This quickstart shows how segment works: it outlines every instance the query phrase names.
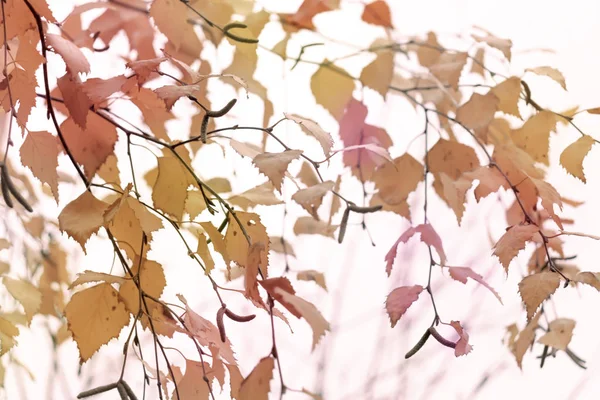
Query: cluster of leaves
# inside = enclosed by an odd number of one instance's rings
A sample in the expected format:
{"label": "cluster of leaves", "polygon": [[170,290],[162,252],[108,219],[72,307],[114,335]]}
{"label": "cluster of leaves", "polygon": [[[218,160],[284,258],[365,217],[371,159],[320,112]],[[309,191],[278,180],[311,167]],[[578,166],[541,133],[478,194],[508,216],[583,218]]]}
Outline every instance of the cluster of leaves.
{"label": "cluster of leaves", "polygon": [[[548,77],[567,90],[560,71],[546,66],[526,70],[522,76],[506,76],[487,67],[487,58],[501,56],[509,63],[512,43],[486,32],[470,36],[476,45],[469,52],[443,47],[432,31],[425,37],[396,41],[389,6],[382,0],[365,5],[361,22],[381,28],[382,38],[345,58],[368,52],[374,57],[357,77],[336,65],[336,60],[313,60],[306,57],[314,43],[303,44],[298,55],[289,55],[288,46],[302,30],[319,34],[312,19],[340,7],[340,0],[305,0],[294,14],[273,14],[248,1],[229,0],[216,3],[184,0],[111,0],[77,5],[61,23],[53,16],[53,1],[39,0],[2,0],[3,76],[0,87],[3,108],[10,118],[1,170],[4,212],[23,226],[27,237],[21,241],[32,255],[27,261],[28,278],[16,279],[7,262],[2,264],[3,285],[22,307],[0,315],[1,356],[15,346],[19,330],[29,325],[35,315],[45,315],[65,322],[53,335],[57,344],[71,338],[76,342],[82,364],[127,328],[122,372],[115,382],[79,394],[81,398],[115,389],[124,400],[137,398],[123,378],[130,345],[137,348],[146,380],[156,379],[160,398],[191,399],[213,397],[213,382],[224,385],[227,368],[233,399],[267,398],[276,366],[282,391],[309,391],[286,387],[279,362],[273,318],[287,321],[287,313],[305,320],[313,330],[313,350],[330,326],[316,306],[296,294],[290,269],[269,265],[269,251],[295,257],[292,245],[282,236],[270,236],[254,208],[296,202],[308,213],[294,221],[294,234],[317,234],[342,240],[352,218],[374,212],[391,212],[414,223],[401,235],[381,262],[390,276],[399,247],[415,235],[430,249],[428,284],[400,286],[388,294],[385,306],[393,328],[424,290],[429,295],[435,317],[421,339],[405,357],[414,356],[431,336],[459,356],[470,353],[469,336],[459,321],[445,322],[438,313],[431,284],[432,274],[447,271],[451,279],[464,283],[471,278],[502,299],[470,266],[449,266],[442,239],[427,217],[429,187],[450,207],[460,225],[471,188],[477,202],[493,193],[504,192],[515,200],[506,210],[507,228],[493,248],[506,273],[517,254],[530,242],[535,248],[519,289],[527,316],[526,328],[510,327],[509,345],[519,365],[540,328],[548,331],[537,340],[545,346],[543,358],[555,351],[566,351],[579,366],[584,362],[568,349],[575,321],[562,318],[540,327],[544,301],[560,287],[583,282],[600,290],[600,275],[564,267],[563,236],[580,234],[563,230],[570,222],[554,209],[579,204],[564,198],[545,180],[550,136],[561,124],[571,126],[581,134],[560,156],[560,164],[572,175],[585,183],[582,162],[596,141],[574,125],[579,109],[558,112],[539,106],[525,79],[530,73]],[[315,100],[339,123],[339,140],[312,120],[292,113],[274,120],[275,108],[265,86],[254,78],[259,54],[277,55],[293,69],[299,63],[318,65],[309,82]],[[182,294],[166,300],[163,295],[167,282],[163,266],[148,256],[158,230],[168,230],[204,272],[220,305],[212,322],[193,310]],[[255,315],[238,315],[225,305],[223,291],[239,295],[271,317],[272,349],[245,378],[241,373],[225,330],[225,319],[247,324]],[[396,133],[366,122],[369,110],[358,94],[370,89],[384,98],[401,95],[413,104],[425,127],[415,138],[423,142],[423,149],[390,156]],[[56,239],[57,229],[42,211],[43,196],[52,196],[58,205],[61,187],[75,187],[79,194],[66,200],[58,218],[58,229],[76,241],[85,253],[89,238],[99,235],[110,243],[123,272],[111,274],[71,267],[63,241]],[[210,165],[200,155],[214,147],[234,150],[268,179],[243,193],[234,193],[227,177],[206,179],[198,172]],[[217,79],[264,101],[263,126],[216,124],[238,107],[236,100],[214,106],[209,98],[208,81]],[[276,132],[286,119],[317,141],[324,156],[318,160],[284,142]],[[337,156],[352,173],[344,177],[363,185],[363,198],[353,201],[341,193],[341,174],[334,180],[323,179],[322,167]],[[190,338],[199,358],[186,354],[185,373],[170,362],[162,339],[179,334]],[[100,79],[85,54],[124,57],[125,73]],[[180,138],[165,128],[181,102],[194,109],[188,134]],[[199,57],[207,47],[234,46],[233,60],[226,69],[213,72],[214,63]],[[142,145],[155,155],[156,165],[142,176],[131,148]],[[272,48],[265,48],[258,39],[266,24],[279,24],[285,37]],[[424,223],[415,223],[407,198],[419,188],[423,188]],[[29,116],[33,108],[45,109],[48,130],[29,131]],[[148,331],[154,342],[154,361],[144,361],[138,335]],[[223,134],[243,131],[261,132],[262,145],[239,141]],[[313,281],[327,290],[323,274],[314,270],[296,272],[294,279]],[[110,48],[114,38],[123,31],[131,48],[123,55]],[[16,251],[16,231],[6,228],[0,248]],[[19,160],[45,186],[42,195],[17,164]],[[441,324],[449,325],[459,336],[455,342],[444,337],[436,328]],[[75,179],[60,176],[59,160],[67,160]],[[65,64],[63,76],[51,76],[49,63]],[[142,122],[125,119],[120,109],[135,109]],[[403,64],[419,68],[409,75],[399,72]],[[289,200],[283,195],[289,182],[295,186]],[[290,165],[301,163],[297,176],[288,172]],[[243,276],[243,289],[228,287]],[[266,145],[277,144],[281,151],[267,152]],[[327,212],[320,207],[331,198]]]}

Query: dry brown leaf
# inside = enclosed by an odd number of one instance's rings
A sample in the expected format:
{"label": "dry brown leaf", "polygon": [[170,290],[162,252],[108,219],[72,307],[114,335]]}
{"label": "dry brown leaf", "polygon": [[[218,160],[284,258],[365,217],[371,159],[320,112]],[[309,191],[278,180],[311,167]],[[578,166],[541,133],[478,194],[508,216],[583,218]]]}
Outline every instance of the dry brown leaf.
{"label": "dry brown leaf", "polygon": [[268,357],[262,358],[252,371],[241,383],[239,389],[239,393],[237,397],[238,400],[268,400],[270,389],[270,382],[273,376],[273,371],[275,363],[273,358],[270,356]]}
{"label": "dry brown leaf", "polygon": [[456,115],[456,119],[468,128],[475,130],[487,127],[493,119],[498,107],[499,100],[491,91],[485,95],[474,93],[468,101],[457,109]]}
{"label": "dry brown leaf", "polygon": [[292,199],[302,206],[308,213],[318,220],[318,210],[322,203],[323,197],[331,190],[332,190],[335,184],[333,181],[326,181],[304,189],[298,190],[292,197]]}
{"label": "dry brown leaf", "polygon": [[517,77],[511,77],[491,89],[491,92],[499,99],[498,110],[515,116],[521,118],[518,106],[518,103],[521,90],[521,80]]}
{"label": "dry brown leaf", "polygon": [[546,76],[557,82],[564,90],[567,90],[565,78],[561,72],[555,68],[548,66],[541,66],[533,68],[528,68],[524,71],[536,73],[537,75]]}
{"label": "dry brown leaf", "polygon": [[519,252],[525,248],[526,242],[532,240],[533,236],[540,230],[536,225],[529,224],[527,225],[519,225],[511,226],[497,242],[494,247],[494,255],[497,255],[507,274],[508,272],[508,268],[512,260]]}

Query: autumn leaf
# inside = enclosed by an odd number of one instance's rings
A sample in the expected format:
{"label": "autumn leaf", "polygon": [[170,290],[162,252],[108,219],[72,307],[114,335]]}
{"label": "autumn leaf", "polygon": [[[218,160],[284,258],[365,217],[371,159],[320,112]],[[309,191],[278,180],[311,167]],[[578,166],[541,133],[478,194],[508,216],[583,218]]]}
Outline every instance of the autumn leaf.
{"label": "autumn leaf", "polygon": [[52,34],[46,34],[46,41],[54,50],[57,53],[63,58],[67,67],[67,71],[74,75],[81,73],[86,74],[90,73],[90,65],[87,59],[81,50],[72,42],[58,35]]}
{"label": "autumn leaf", "polygon": [[388,5],[385,0],[376,0],[366,5],[362,14],[361,19],[366,22],[372,24],[382,26],[388,28],[393,28],[391,20],[390,9]]}
{"label": "autumn leaf", "polygon": [[464,284],[466,284],[469,277],[479,283],[485,287],[491,292],[492,292],[497,299],[503,304],[501,299],[498,293],[486,282],[482,276],[478,274],[468,267],[447,267],[451,278]]}
{"label": "autumn leaf", "polygon": [[455,352],[455,356],[457,357],[468,354],[472,351],[472,346],[468,343],[469,337],[467,333],[461,325],[459,321],[451,321],[450,325],[454,328],[459,336],[459,339],[456,343]]}
{"label": "autumn leaf", "polygon": [[495,36],[488,33],[486,36],[472,35],[475,40],[479,42],[484,43],[491,47],[501,51],[508,61],[512,60],[511,59],[511,54],[512,40],[508,39],[499,38]]}
{"label": "autumn leaf", "polygon": [[177,0],[154,0],[149,10],[149,12],[159,30],[166,35],[169,40],[173,43],[175,49],[179,49],[183,41],[188,28],[187,19],[187,9],[184,3]]}
{"label": "autumn leaf", "polygon": [[[134,261],[130,272],[136,277],[137,283],[132,279],[128,279],[120,285],[119,294],[121,299],[125,304],[126,308],[135,316],[140,311],[140,289],[144,293],[156,299],[159,299],[166,285],[166,279],[162,265],[155,261],[139,258]],[[147,311],[143,307],[142,311]]]}
{"label": "autumn leaf", "polygon": [[471,188],[472,183],[469,179],[460,178],[457,180],[453,180],[446,174],[442,172],[439,176],[442,187],[443,198],[452,209],[456,216],[458,224],[460,225],[465,211],[466,192]]}
{"label": "autumn leaf", "polygon": [[268,205],[266,206],[283,204],[283,201],[276,196],[274,192],[275,189],[270,182],[265,182],[265,183],[245,191],[239,194],[230,197],[228,201],[233,204],[245,209],[259,205]]}
{"label": "autumn leaf", "polygon": [[282,237],[270,236],[269,241],[270,239],[270,250],[277,253],[284,254],[289,256],[296,257],[296,255],[291,244]]}
{"label": "autumn leaf", "polygon": [[265,153],[259,154],[254,157],[253,162],[260,172],[264,174],[271,182],[280,193],[284,175],[288,168],[290,162],[298,158],[304,151],[298,150],[287,150],[280,153]]}
{"label": "autumn leaf", "polygon": [[588,154],[592,147],[597,141],[588,135],[584,135],[564,149],[560,156],[560,164],[568,173],[586,183],[587,181],[583,169],[583,161]]}
{"label": "autumn leaf", "polygon": [[295,14],[283,14],[279,16],[287,23],[298,29],[306,29],[313,30],[315,27],[312,20],[318,14],[332,10],[339,7],[339,0],[304,0],[298,9]]}
{"label": "autumn leaf", "polygon": [[560,275],[554,272],[542,272],[525,277],[519,284],[519,291],[527,312],[527,316],[528,320],[532,318],[539,305],[551,295],[554,293],[560,284]]}
{"label": "autumn leaf", "polygon": [[208,247],[208,243],[205,235],[200,233],[198,236],[198,243],[196,253],[201,257],[204,262],[205,270],[205,274],[209,275],[212,270],[214,269],[215,265],[214,261]]}
{"label": "autumn leaf", "polygon": [[600,291],[600,273],[589,272],[587,271],[582,271],[584,272],[579,272],[576,276],[574,280],[577,282],[586,284],[591,286]]}
{"label": "autumn leaf", "polygon": [[343,158],[344,164],[352,169],[353,174],[358,177],[362,176],[362,179],[369,179],[376,167],[381,164],[380,157],[374,158],[367,149],[359,147],[354,150],[349,150],[354,146],[360,146],[368,144],[375,145],[387,150],[391,146],[392,142],[389,136],[384,129],[364,123],[368,113],[367,107],[362,103],[354,99],[351,99],[340,122],[340,135],[345,147]]}
{"label": "autumn leaf", "polygon": [[188,195],[187,188],[193,181],[190,174],[178,159],[174,157],[160,157],[158,160],[158,176],[153,188],[152,197],[155,206],[161,210],[181,220]]}
{"label": "autumn leaf", "polygon": [[177,392],[181,399],[203,399],[209,397],[209,383],[202,379],[205,374],[205,370],[209,370],[209,365],[206,363],[199,362],[186,359],[186,367],[185,372],[181,380],[177,382],[177,389],[172,398],[177,398]]}
{"label": "autumn leaf", "polygon": [[154,91],[158,96],[161,99],[165,102],[166,109],[170,111],[176,101],[183,97],[192,96],[196,92],[201,90],[201,85],[167,85],[156,89]]}
{"label": "autumn leaf", "polygon": [[318,141],[322,148],[324,153],[325,157],[328,157],[331,151],[333,144],[333,139],[330,134],[322,129],[319,124],[312,120],[308,119],[292,114],[283,113],[286,118],[295,122],[301,127],[302,131],[309,135],[314,137]]}
{"label": "autumn leaf", "polygon": [[0,316],[0,356],[5,354],[12,348],[17,344],[16,337],[19,336],[19,329],[10,321]]}
{"label": "autumn leaf", "polygon": [[499,99],[498,110],[511,115],[521,118],[518,106],[518,103],[521,90],[521,80],[516,77],[512,77],[502,82],[491,89],[490,93],[494,94]]}
{"label": "autumn leaf", "polygon": [[392,82],[394,71],[394,54],[388,47],[378,51],[376,49],[387,46],[379,41],[375,41],[371,47],[371,51],[375,52],[376,56],[374,60],[366,66],[363,69],[359,78],[362,84],[378,92],[382,97],[386,98],[387,93]]}
{"label": "autumn leaf", "polygon": [[70,116],[77,125],[83,130],[85,130],[87,121],[87,115],[92,104],[83,89],[82,83],[78,75],[72,75],[68,73],[58,79],[57,82],[58,87],[61,91],[64,103],[68,110]]}
{"label": "autumn leaf", "polygon": [[310,87],[317,103],[323,106],[336,120],[340,120],[344,114],[347,103],[351,100],[355,85],[352,79],[349,77],[347,72],[335,66],[329,61],[326,58],[311,78]]}
{"label": "autumn leaf", "polygon": [[113,154],[115,144],[117,140],[117,133],[115,127],[100,117],[93,113],[89,113],[87,118],[86,129],[82,130],[75,122],[72,118],[67,118],[60,126],[69,150],[77,162],[83,166],[87,179],[93,177],[109,155]]}
{"label": "autumn leaf", "polygon": [[403,286],[395,289],[387,296],[386,303],[386,310],[390,319],[391,327],[394,328],[396,324],[412,304],[418,299],[419,295],[424,289],[421,285],[415,285],[413,286]]}
{"label": "autumn leaf", "polygon": [[308,188],[298,190],[292,197],[292,199],[302,206],[305,210],[318,220],[318,209],[321,205],[323,198],[328,192],[332,190],[335,184],[333,181],[326,181],[310,187]]}
{"label": "autumn leaf", "polygon": [[538,342],[547,346],[565,351],[571,340],[576,321],[566,318],[558,318],[549,323],[548,328],[549,331],[539,338]]}
{"label": "autumn leaf", "polygon": [[475,130],[488,126],[493,119],[496,111],[497,111],[499,99],[491,92],[483,95],[474,92],[469,100],[457,109],[456,114],[456,119],[468,128]]}
{"label": "autumn leaf", "polygon": [[[262,243],[264,250],[261,255],[259,264],[262,272],[265,277],[268,275],[267,270],[268,263],[269,241],[266,228],[261,222],[260,216],[256,213],[236,212],[236,215],[250,239],[252,244]],[[226,251],[231,260],[242,266],[246,266],[250,246],[237,220],[230,216],[225,238]]]}
{"label": "autumn leaf", "polygon": [[405,243],[413,236],[419,232],[421,241],[426,244],[435,248],[440,258],[440,262],[442,266],[446,264],[446,256],[441,239],[434,229],[430,224],[422,224],[414,227],[410,227],[404,232],[400,236],[385,256],[387,274],[390,275],[397,252],[398,247],[401,243]]}
{"label": "autumn leaf", "polygon": [[94,105],[98,105],[109,98],[114,93],[121,91],[122,87],[129,79],[123,75],[119,75],[108,79],[94,78],[87,79],[82,85],[82,89],[88,98]]}
{"label": "autumn leaf", "polygon": [[538,327],[539,322],[538,322],[542,314],[541,312],[538,312],[528,323],[524,329],[518,335],[511,350],[515,356],[519,368],[522,368],[522,361],[525,353],[530,346],[533,342],[535,338],[535,332]]}
{"label": "autumn leaf", "polygon": [[22,164],[31,169],[34,176],[42,182],[49,185],[55,199],[58,203],[59,196],[58,187],[58,176],[57,172],[58,162],[58,154],[59,150],[58,145],[57,138],[47,131],[30,131],[21,146],[20,151],[20,156]]}
{"label": "autumn leaf", "polygon": [[541,76],[546,76],[558,83],[564,90],[567,90],[565,78],[561,72],[555,68],[548,66],[539,66],[541,67],[529,68],[525,69],[526,72],[531,72]]}
{"label": "autumn leaf", "polygon": [[270,382],[273,376],[273,371],[275,363],[273,357],[269,356],[261,359],[251,372],[241,383],[239,389],[239,393],[237,397],[238,400],[268,400],[270,389]]}
{"label": "autumn leaf", "polygon": [[302,271],[298,271],[296,277],[298,280],[309,281],[313,281],[322,288],[326,291],[328,291],[326,283],[324,273],[314,270],[304,270]]}
{"label": "autumn leaf", "polygon": [[549,166],[548,154],[549,146],[549,136],[550,132],[555,130],[558,118],[554,113],[544,110],[536,114],[525,122],[522,127],[512,132],[511,135],[514,143],[529,154],[533,160]]}
{"label": "autumn leaf", "polygon": [[524,225],[520,224],[508,228],[504,234],[494,246],[494,255],[497,255],[507,274],[509,265],[512,260],[519,252],[525,248],[526,242],[532,240],[533,236],[540,230],[536,225],[528,224]]}
{"label": "autumn leaf", "polygon": [[296,235],[307,234],[317,234],[333,238],[333,233],[337,228],[337,226],[329,224],[323,221],[318,221],[311,217],[299,217],[295,222],[293,230]]}
{"label": "autumn leaf", "polygon": [[264,279],[259,282],[262,287],[277,301],[281,303],[288,311],[298,318],[301,318],[302,316],[301,312],[291,303],[287,302],[285,298],[278,292],[282,290],[292,295],[296,293],[290,282],[288,278],[282,277],[278,277],[276,278]]}
{"label": "autumn leaf", "polygon": [[311,303],[299,297],[289,293],[279,287],[277,287],[273,290],[282,297],[282,300],[294,307],[299,313],[308,323],[311,327],[313,331],[313,339],[312,348],[313,352],[320,339],[325,335],[325,332],[330,330],[330,325],[315,306]]}
{"label": "autumn leaf", "polygon": [[64,312],[68,322],[68,328],[79,349],[81,365],[85,362],[103,345],[107,343],[113,338],[117,338],[120,332],[130,321],[130,315],[125,308],[125,304],[115,289],[108,283],[102,283],[74,294],[65,308]]}
{"label": "autumn leaf", "polygon": [[454,53],[445,52],[437,60],[437,62],[429,67],[431,72],[443,85],[447,85],[456,90],[458,87],[459,80],[463,69],[466,64],[467,53],[462,52]]}
{"label": "autumn leaf", "polygon": [[98,231],[100,227],[104,225],[104,214],[109,204],[97,199],[90,191],[86,191],[77,198],[65,206],[58,217],[59,225],[60,229],[77,241],[85,252],[85,245],[89,238]]}
{"label": "autumn leaf", "polygon": [[28,281],[21,279],[14,279],[4,276],[3,281],[4,286],[14,299],[18,301],[22,305],[28,320],[30,323],[33,317],[39,310],[42,303],[42,294],[38,288]]}
{"label": "autumn leaf", "polygon": [[109,274],[88,270],[77,274],[77,278],[68,286],[69,291],[77,286],[87,283],[96,282],[101,282],[123,284],[126,280],[126,278]]}

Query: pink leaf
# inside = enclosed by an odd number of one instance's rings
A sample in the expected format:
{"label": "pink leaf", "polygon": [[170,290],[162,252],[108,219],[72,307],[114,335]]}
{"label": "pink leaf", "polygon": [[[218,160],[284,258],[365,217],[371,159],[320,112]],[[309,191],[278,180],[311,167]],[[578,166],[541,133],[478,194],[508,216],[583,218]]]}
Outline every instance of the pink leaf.
{"label": "pink leaf", "polygon": [[458,334],[460,338],[456,344],[455,351],[455,356],[458,357],[467,354],[472,351],[472,346],[468,343],[469,335],[464,330],[459,321],[451,321],[450,325],[455,329]]}
{"label": "pink leaf", "polygon": [[490,286],[484,280],[482,276],[478,274],[468,267],[448,267],[451,278],[464,284],[466,284],[467,278],[471,278],[484,286],[494,294],[499,301],[503,304],[501,299],[498,293]]}
{"label": "pink leaf", "polygon": [[411,227],[403,233],[401,235],[385,256],[387,274],[390,275],[397,252],[398,245],[401,243],[406,243],[414,234],[419,233],[421,234],[421,241],[430,246],[434,247],[439,255],[441,264],[446,265],[446,256],[441,239],[434,229],[430,224],[422,224],[415,227]]}
{"label": "pink leaf", "polygon": [[391,323],[392,329],[396,324],[397,322],[412,304],[412,303],[418,299],[419,295],[424,289],[421,285],[415,285],[413,286],[405,286],[394,289],[388,296],[386,302],[386,307]]}

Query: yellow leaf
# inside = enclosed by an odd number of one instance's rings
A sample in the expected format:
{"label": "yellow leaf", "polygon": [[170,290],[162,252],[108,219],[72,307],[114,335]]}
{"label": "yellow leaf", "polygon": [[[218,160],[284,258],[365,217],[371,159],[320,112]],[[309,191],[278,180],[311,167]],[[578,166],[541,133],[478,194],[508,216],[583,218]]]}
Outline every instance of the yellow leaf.
{"label": "yellow leaf", "polygon": [[171,215],[181,221],[182,217],[187,195],[187,189],[190,183],[189,173],[178,159],[173,157],[160,157],[158,160],[158,176],[153,188],[152,197],[155,206],[159,209]]}
{"label": "yellow leaf", "polygon": [[[163,268],[160,264],[155,261],[144,259],[141,264],[140,270],[140,261],[138,257],[133,263],[131,270],[135,277],[139,270],[138,283],[142,291],[156,299],[159,299],[166,285],[166,281]],[[133,315],[137,314],[140,308],[140,292],[136,284],[131,278],[121,284],[119,292],[120,298],[124,302],[126,307]],[[143,307],[142,311],[146,311]]]}
{"label": "yellow leaf", "polygon": [[584,135],[564,149],[560,156],[560,163],[568,173],[586,183],[586,178],[583,169],[583,162],[593,145],[597,142],[590,136]]}
{"label": "yellow leaf", "polygon": [[325,277],[323,273],[315,270],[305,270],[297,272],[297,279],[305,281],[313,281],[322,288],[326,291],[328,290],[326,284]]}
{"label": "yellow leaf", "polygon": [[527,312],[527,316],[528,320],[531,319],[537,309],[542,302],[547,299],[550,295],[554,293],[560,284],[560,275],[554,272],[543,272],[525,277],[519,284],[519,291]]}
{"label": "yellow leaf", "polygon": [[564,351],[567,347],[571,340],[576,321],[566,318],[557,318],[548,324],[549,331],[537,340],[540,343]]}
{"label": "yellow leaf", "polygon": [[299,204],[316,219],[318,219],[318,209],[322,203],[323,197],[331,190],[332,190],[335,184],[333,181],[326,181],[310,187],[308,188],[298,190],[291,198]]}
{"label": "yellow leaf", "polygon": [[303,152],[300,150],[287,150],[280,153],[265,153],[259,154],[254,157],[253,162],[262,174],[263,173],[271,181],[276,189],[281,192],[281,187],[284,175],[286,172],[290,162],[298,158]]}
{"label": "yellow leaf", "polygon": [[539,75],[546,76],[550,78],[556,82],[565,90],[567,90],[566,83],[565,79],[562,73],[558,70],[552,67],[546,66],[542,66],[534,68],[528,68],[524,71],[536,73],[535,74]]}
{"label": "yellow leaf", "polygon": [[23,280],[18,280],[7,277],[3,277],[3,283],[10,294],[23,306],[28,322],[31,322],[34,315],[39,311],[42,301],[42,295],[39,289],[27,281]]}
{"label": "yellow leaf", "polygon": [[456,115],[456,119],[468,128],[475,130],[487,127],[492,121],[497,110],[499,101],[497,97],[491,92],[485,95],[474,93],[468,101],[457,109]]}
{"label": "yellow leaf", "polygon": [[[264,277],[268,276],[267,272],[269,245],[269,239],[265,227],[261,222],[259,215],[254,213],[240,212],[235,212],[238,218],[251,240],[253,244],[261,243],[265,246],[260,258],[260,266],[263,273]],[[248,257],[249,247],[248,242],[240,228],[236,219],[230,215],[225,240],[227,252],[231,259],[241,266],[246,266]]]}
{"label": "yellow leaf", "polygon": [[536,187],[538,194],[542,201],[542,206],[562,231],[563,225],[560,219],[554,211],[554,204],[557,204],[562,211],[562,202],[560,194],[556,190],[553,186],[548,183],[544,181],[539,179],[531,178],[531,179]]}
{"label": "yellow leaf", "polygon": [[104,214],[109,204],[97,199],[90,191],[85,191],[83,194],[65,206],[58,217],[59,225],[60,229],[77,241],[85,252],[85,245],[89,238],[98,231],[100,227],[104,224]]}
{"label": "yellow leaf", "polygon": [[290,303],[302,316],[308,323],[313,331],[313,339],[312,350],[314,350],[321,337],[325,335],[325,332],[330,330],[330,325],[315,306],[311,303],[299,297],[289,293],[279,287],[275,288],[275,293],[280,295],[286,303]]}
{"label": "yellow leaf", "polygon": [[394,66],[394,54],[390,51],[379,51],[377,54],[375,59],[362,70],[360,77],[361,82],[366,86],[376,91],[385,98],[393,78]]}
{"label": "yellow leaf", "polygon": [[80,364],[85,363],[103,345],[107,343],[113,338],[117,338],[122,328],[128,325],[130,316],[125,308],[125,304],[121,299],[117,291],[108,283],[103,283],[74,294],[65,308],[64,312],[68,322],[68,328],[76,343],[80,353]]}
{"label": "yellow leaf", "polygon": [[16,343],[15,337],[19,335],[19,329],[10,321],[4,318],[0,317],[0,356],[6,354]]}
{"label": "yellow leaf", "polygon": [[205,266],[205,274],[209,274],[214,269],[215,265],[209,250],[207,240],[205,235],[200,233],[198,236],[197,252],[204,262]]}
{"label": "yellow leaf", "polygon": [[237,400],[269,400],[270,382],[273,376],[274,360],[271,356],[261,359],[248,376],[241,383]]}
{"label": "yellow leaf", "polygon": [[58,161],[58,154],[59,150],[58,145],[57,138],[47,131],[40,131],[38,132],[30,131],[21,146],[20,151],[20,156],[22,164],[30,169],[35,177],[43,183],[49,184],[55,199],[58,203],[59,196],[58,189],[58,177],[57,173]]}
{"label": "yellow leaf", "polygon": [[418,59],[420,64],[425,67],[429,67],[433,65],[437,62],[440,57],[442,53],[441,47],[438,41],[435,33],[430,31],[427,35],[427,40],[421,45],[417,46],[417,53]]}
{"label": "yellow leaf", "polygon": [[208,222],[201,222],[200,224],[205,231],[208,235],[213,245],[215,251],[221,254],[224,260],[227,267],[229,267],[230,261],[230,257],[227,250],[227,246],[223,236],[212,223]]}
{"label": "yellow leaf", "polygon": [[106,160],[98,170],[97,172],[98,176],[104,180],[105,182],[114,184],[120,187],[121,185],[120,174],[117,160],[116,156],[113,154],[108,156]]}
{"label": "yellow leaf", "polygon": [[312,77],[310,87],[317,103],[323,106],[335,119],[339,121],[343,115],[347,104],[350,100],[355,87],[354,82],[347,72],[335,66],[329,61],[326,58]]}
{"label": "yellow leaf", "polygon": [[511,134],[514,143],[530,155],[534,161],[549,165],[548,155],[549,145],[549,136],[550,132],[555,130],[558,118],[554,113],[544,110],[536,114],[525,122],[521,128],[514,130]]}
{"label": "yellow leaf", "polygon": [[518,106],[518,103],[521,90],[521,80],[517,77],[511,77],[491,89],[491,92],[499,99],[498,110],[515,116],[521,118]]}
{"label": "yellow leaf", "polygon": [[190,215],[190,219],[194,219],[203,212],[206,208],[206,202],[202,193],[198,190],[189,190],[186,197],[184,209]]}

